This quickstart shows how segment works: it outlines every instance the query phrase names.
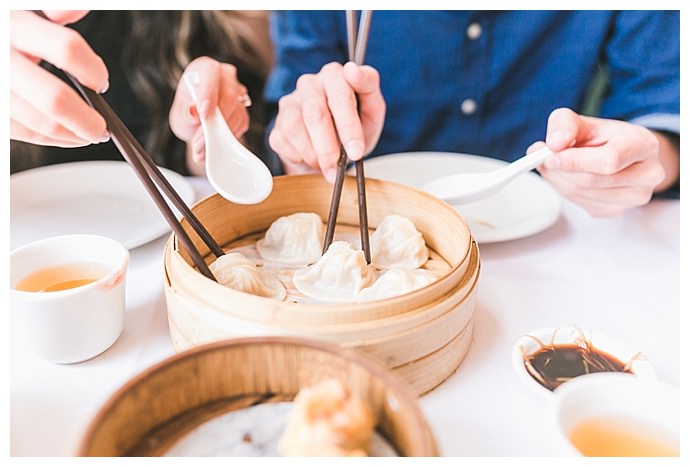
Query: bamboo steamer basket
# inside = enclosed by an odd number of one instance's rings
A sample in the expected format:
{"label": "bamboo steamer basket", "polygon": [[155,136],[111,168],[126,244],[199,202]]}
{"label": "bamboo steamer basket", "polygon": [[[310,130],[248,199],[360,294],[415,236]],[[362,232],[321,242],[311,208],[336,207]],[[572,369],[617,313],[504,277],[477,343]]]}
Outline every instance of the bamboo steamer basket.
{"label": "bamboo steamer basket", "polygon": [[[166,299],[171,336],[174,348],[179,351],[210,342],[234,337],[280,335],[305,337],[332,342],[365,352],[393,372],[399,374],[421,395],[433,389],[457,369],[468,350],[472,337],[473,319],[480,268],[479,250],[464,220],[451,206],[413,187],[388,181],[367,179],[367,196],[369,225],[373,230],[384,216],[395,213],[411,220],[422,234],[433,258],[446,264],[448,270],[431,285],[404,295],[371,302],[326,304],[281,302],[236,291],[216,283],[200,274],[173,234],[170,238],[164,252]],[[272,194],[262,203],[255,205],[240,205],[229,202],[218,195],[212,195],[193,206],[193,211],[214,238],[226,251],[250,238],[260,238],[277,218],[297,212],[314,212],[327,219],[333,187],[319,175],[275,177]],[[355,228],[359,221],[356,183],[353,176],[345,178],[338,217],[338,228]],[[184,219],[183,225],[208,264],[216,259]]]}
{"label": "bamboo steamer basket", "polygon": [[[432,431],[422,414],[412,390],[406,383],[363,354],[328,343],[296,338],[276,336],[225,340],[196,347],[176,354],[140,373],[115,392],[99,411],[89,425],[78,449],[78,456],[164,456],[179,439],[203,423],[228,412],[250,407],[257,404],[292,400],[299,390],[330,378],[339,379],[370,408],[377,421],[376,430],[401,456],[437,456],[438,452]],[[228,433],[228,439],[238,433]]]}

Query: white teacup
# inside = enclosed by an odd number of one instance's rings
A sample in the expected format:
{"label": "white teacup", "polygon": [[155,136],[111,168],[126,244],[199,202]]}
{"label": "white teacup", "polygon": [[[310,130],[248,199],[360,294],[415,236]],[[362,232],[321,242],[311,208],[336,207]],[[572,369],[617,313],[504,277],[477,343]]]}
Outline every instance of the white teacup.
{"label": "white teacup", "polygon": [[585,375],[568,381],[554,390],[553,406],[557,428],[570,454],[597,457],[655,457],[680,456],[680,396],[678,388],[658,381],[643,379],[624,373],[607,373],[603,372]]}
{"label": "white teacup", "polygon": [[21,319],[25,326],[27,338],[31,339],[38,354],[52,362],[65,364],[76,363],[91,359],[108,349],[119,337],[123,329],[125,309],[125,279],[130,257],[127,249],[115,240],[97,235],[66,235],[37,241],[13,250],[10,254],[10,300],[13,319]]}

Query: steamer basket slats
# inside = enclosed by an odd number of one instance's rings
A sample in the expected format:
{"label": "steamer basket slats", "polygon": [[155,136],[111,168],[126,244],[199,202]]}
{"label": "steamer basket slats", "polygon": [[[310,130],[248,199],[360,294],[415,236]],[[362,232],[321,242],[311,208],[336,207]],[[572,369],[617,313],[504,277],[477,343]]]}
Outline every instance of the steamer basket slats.
{"label": "steamer basket slats", "polygon": [[[428,247],[449,266],[448,272],[428,286],[401,296],[366,303],[324,304],[281,302],[232,290],[206,278],[196,270],[187,254],[178,246],[176,237],[172,235],[166,246],[164,260],[166,276],[165,289],[171,335],[175,349],[181,351],[196,346],[231,337],[280,335],[304,337],[334,343],[364,352],[407,380],[419,395],[430,391],[456,370],[467,352],[471,341],[480,263],[478,248],[464,220],[451,206],[430,195],[408,186],[386,181],[367,179],[368,223],[373,230],[385,215],[396,214],[409,218],[423,235]],[[276,176],[272,194],[262,203],[255,205],[236,205],[214,194],[193,206],[193,211],[213,236],[227,251],[249,236],[264,233],[278,217],[300,212],[316,212],[325,220],[328,216],[332,187],[320,175]],[[338,228],[357,225],[358,216],[356,183],[353,177],[346,177],[338,217]],[[208,264],[215,259],[183,219],[183,224]]]}
{"label": "steamer basket slats", "polygon": [[433,435],[409,386],[403,381],[359,353],[330,344],[284,337],[229,339],[197,347],[170,357],[137,375],[112,395],[88,426],[77,452],[77,456],[163,456],[176,441],[202,423],[217,416],[257,404],[292,400],[299,390],[329,378],[338,379],[365,402],[377,419],[377,430],[401,456],[438,456],[438,452]]}

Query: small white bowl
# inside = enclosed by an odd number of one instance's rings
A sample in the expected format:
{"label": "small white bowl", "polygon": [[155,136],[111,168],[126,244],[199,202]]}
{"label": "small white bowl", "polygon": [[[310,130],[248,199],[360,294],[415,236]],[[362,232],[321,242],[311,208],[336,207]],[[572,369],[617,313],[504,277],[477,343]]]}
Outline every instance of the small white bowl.
{"label": "small white bowl", "polygon": [[544,346],[583,343],[587,343],[589,347],[603,353],[608,354],[624,364],[630,364],[630,370],[635,376],[646,379],[656,380],[656,373],[653,367],[641,353],[610,337],[593,331],[585,331],[574,325],[563,326],[539,329],[525,334],[513,345],[512,359],[513,365],[521,379],[530,387],[534,388],[538,393],[548,396],[552,395],[553,391],[544,386],[531,375],[525,365],[525,358],[539,350]]}
{"label": "small white bowl", "polygon": [[641,379],[626,373],[602,372],[571,379],[555,389],[550,403],[557,432],[564,445],[564,451],[572,455],[601,456],[655,456],[680,456],[680,393],[679,388],[658,381]]}

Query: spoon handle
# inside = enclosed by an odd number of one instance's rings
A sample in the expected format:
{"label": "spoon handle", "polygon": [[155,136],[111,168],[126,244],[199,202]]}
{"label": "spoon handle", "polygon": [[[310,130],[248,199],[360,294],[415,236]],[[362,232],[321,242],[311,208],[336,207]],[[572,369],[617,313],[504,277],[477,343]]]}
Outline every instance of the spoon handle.
{"label": "spoon handle", "polygon": [[537,167],[544,162],[547,158],[554,153],[546,146],[545,147],[530,154],[526,155],[501,169],[501,179],[506,180],[510,179],[524,172],[527,172]]}
{"label": "spoon handle", "polygon": [[[200,118],[200,120],[205,139],[208,141],[211,134],[219,134],[227,125],[218,107],[216,107],[212,115],[207,118]],[[196,91],[200,80],[198,72],[188,72],[183,75],[186,85],[194,102],[198,105],[198,95]],[[230,130],[227,134],[227,139],[226,143],[230,144],[235,149],[240,148],[244,151],[244,146]],[[240,150],[239,154],[244,155]]]}

